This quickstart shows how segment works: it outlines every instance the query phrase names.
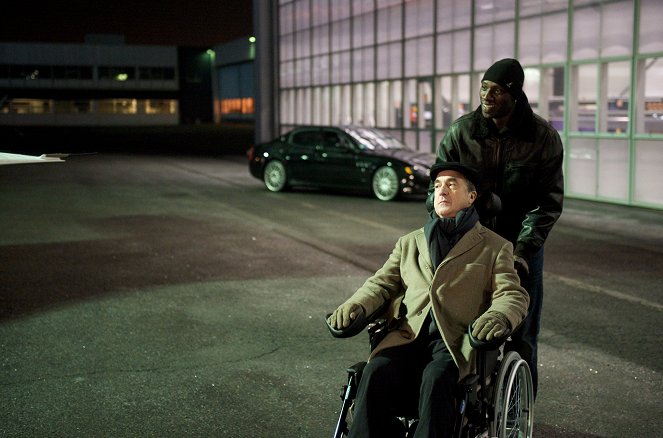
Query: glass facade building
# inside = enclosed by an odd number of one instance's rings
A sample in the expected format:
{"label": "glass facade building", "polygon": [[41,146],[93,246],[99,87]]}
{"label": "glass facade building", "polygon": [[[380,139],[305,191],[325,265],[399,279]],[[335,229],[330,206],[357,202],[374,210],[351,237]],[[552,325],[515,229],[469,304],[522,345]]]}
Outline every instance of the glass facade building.
{"label": "glass facade building", "polygon": [[453,120],[479,106],[480,77],[494,61],[507,57],[518,58],[526,71],[525,91],[535,112],[550,121],[560,133],[565,147],[566,190],[569,197],[663,209],[663,14],[663,3],[659,0],[276,0],[254,2],[258,43],[258,139],[264,140],[298,125],[332,125],[355,124],[381,128],[404,140],[415,149],[433,152]]}

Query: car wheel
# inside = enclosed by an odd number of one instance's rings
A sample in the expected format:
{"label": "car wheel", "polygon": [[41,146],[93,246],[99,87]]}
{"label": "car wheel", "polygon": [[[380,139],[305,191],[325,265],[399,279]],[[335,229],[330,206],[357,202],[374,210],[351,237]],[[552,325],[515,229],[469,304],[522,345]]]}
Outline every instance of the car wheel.
{"label": "car wheel", "polygon": [[264,183],[268,190],[275,192],[283,191],[287,185],[287,175],[285,167],[281,161],[273,160],[266,164],[263,176]]}
{"label": "car wheel", "polygon": [[372,191],[376,198],[383,201],[391,201],[399,194],[399,185],[397,173],[392,167],[384,166],[377,169],[372,178]]}

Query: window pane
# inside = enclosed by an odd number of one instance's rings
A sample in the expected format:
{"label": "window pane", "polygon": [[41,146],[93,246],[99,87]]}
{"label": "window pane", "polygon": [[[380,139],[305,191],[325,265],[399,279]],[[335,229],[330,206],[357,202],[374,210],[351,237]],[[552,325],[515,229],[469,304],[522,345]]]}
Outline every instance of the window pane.
{"label": "window pane", "polygon": [[542,14],[541,13],[566,10],[568,4],[568,0],[522,0],[519,2],[520,16],[523,17]]}
{"label": "window pane", "polygon": [[539,94],[541,78],[541,74],[540,69],[536,68],[524,68],[525,77],[523,87],[523,89],[534,112],[540,114],[539,107]]}
{"label": "window pane", "polygon": [[433,0],[421,0],[417,1],[405,2],[405,38],[416,36],[433,34],[434,3]]}
{"label": "window pane", "polygon": [[377,64],[376,79],[397,78],[402,76],[401,43],[394,43],[385,45],[379,46],[377,50]]}
{"label": "window pane", "polygon": [[638,110],[638,133],[663,134],[663,58],[644,59],[638,63],[638,79],[644,83],[639,84],[638,88],[644,95],[639,99]]}
{"label": "window pane", "polygon": [[294,22],[296,30],[300,30],[305,29],[310,27],[310,17],[309,0],[297,0],[295,3],[295,7]]}
{"label": "window pane", "polygon": [[331,8],[332,20],[344,19],[350,16],[350,10],[351,12],[350,4],[350,0],[333,0],[333,7]]}
{"label": "window pane", "polygon": [[332,65],[331,70],[332,78],[332,82],[338,83],[349,82],[351,77],[350,62],[350,52],[343,52],[341,53],[333,54],[331,57],[331,61]]}
{"label": "window pane", "polygon": [[364,91],[364,115],[363,120],[359,122],[364,126],[375,127],[375,84],[372,82],[368,82],[370,83],[365,84]]}
{"label": "window pane", "polygon": [[572,130],[587,132],[595,132],[597,101],[597,66],[593,64],[577,66],[576,70],[574,92],[571,96],[577,99],[577,103],[571,103],[571,107],[576,109],[575,120],[573,121]]}
{"label": "window pane", "polygon": [[566,12],[558,14],[545,16],[542,20],[542,59],[542,63],[562,62],[566,61],[567,41],[567,34],[568,14]]}
{"label": "window pane", "polygon": [[366,48],[353,51],[353,74],[352,78],[354,82],[361,81],[372,80],[374,73],[374,50],[371,48]]}
{"label": "window pane", "polygon": [[417,80],[407,80],[405,87],[405,95],[404,97],[406,116],[404,119],[404,127],[408,128],[416,126],[418,119],[417,94]]}
{"label": "window pane", "polygon": [[630,87],[630,61],[610,63],[606,65],[606,69],[607,109],[607,118],[605,126],[602,126],[602,130],[615,133],[626,133],[628,128],[628,118]]}
{"label": "window pane", "polygon": [[431,37],[418,38],[420,39],[409,40],[405,42],[405,76],[414,76],[433,75],[433,56],[430,55],[433,53],[433,38]]}
{"label": "window pane", "polygon": [[453,41],[453,45],[454,61],[452,65],[453,72],[466,72],[470,70],[471,52],[471,33],[470,29],[465,31],[458,31],[454,32]]}
{"label": "window pane", "polygon": [[318,26],[329,22],[329,0],[312,0],[312,10],[311,14],[312,22],[313,26]]}
{"label": "window pane", "polygon": [[438,0],[437,17],[437,31],[446,31],[454,29],[470,28],[471,20],[471,12],[472,2],[465,0]]}
{"label": "window pane", "polygon": [[290,60],[294,58],[294,35],[285,35],[280,38],[280,43],[279,48],[281,61],[285,61]]}
{"label": "window pane", "polygon": [[374,14],[370,13],[354,17],[353,22],[353,37],[352,41],[354,49],[355,48],[374,44]]}
{"label": "window pane", "polygon": [[484,26],[475,29],[475,41],[474,48],[475,52],[474,67],[478,70],[486,70],[496,60],[514,56],[514,30],[515,26],[513,22],[508,22],[490,26]]}
{"label": "window pane", "polygon": [[336,51],[350,49],[350,21],[348,20],[338,22],[332,23],[332,33],[331,37],[332,41],[332,50]]}
{"label": "window pane", "polygon": [[579,9],[574,12],[573,35],[573,49],[572,56],[574,60],[582,59],[597,58],[600,45],[600,14],[596,7]]}
{"label": "window pane", "polygon": [[377,27],[377,42],[379,43],[389,41],[394,41],[402,38],[402,10],[400,6],[378,10]]}
{"label": "window pane", "polygon": [[511,19],[513,19],[515,15],[515,0],[502,0],[498,1],[490,0],[476,0],[475,5],[475,24],[482,24]]}
{"label": "window pane", "polygon": [[626,201],[628,197],[628,193],[629,183],[628,179],[629,171],[628,142],[625,140],[617,140],[601,139],[599,142],[598,167],[598,196]]}
{"label": "window pane", "polygon": [[523,19],[521,20],[519,26],[519,60],[523,65],[540,63],[542,21],[541,17],[533,17],[535,18]]}
{"label": "window pane", "polygon": [[567,184],[571,193],[581,195],[596,196],[596,139],[585,139],[571,138],[568,150],[568,159],[569,159]]}
{"label": "window pane", "polygon": [[310,85],[311,63],[311,59],[309,58],[299,60],[295,61],[295,74],[296,86],[303,86]]}
{"label": "window pane", "polygon": [[279,11],[280,17],[279,24],[279,28],[281,35],[292,33],[294,31],[293,12],[294,8],[292,3],[281,6]]}
{"label": "window pane", "polygon": [[372,10],[374,6],[373,4],[373,0],[354,0],[351,2],[352,8],[352,14],[355,15],[363,14]]}
{"label": "window pane", "polygon": [[636,201],[663,205],[663,172],[660,170],[663,169],[663,141],[636,141],[635,186],[635,192],[634,196]]}
{"label": "window pane", "polygon": [[331,124],[335,125],[339,125],[343,123],[341,113],[342,109],[341,98],[341,86],[333,86],[331,92]]}
{"label": "window pane", "polygon": [[352,100],[353,98],[352,113],[352,123],[362,125],[364,117],[364,84],[355,84],[354,86]]}
{"label": "window pane", "polygon": [[559,131],[564,130],[564,94],[565,86],[564,82],[565,78],[564,71],[564,67],[547,68],[542,70],[541,83],[541,98],[539,106],[539,115],[550,122],[553,127]]}
{"label": "window pane", "polygon": [[633,5],[631,1],[623,1],[604,5],[602,13],[602,33],[601,42],[602,46],[601,51],[601,56],[612,56],[629,55],[632,51],[633,15]]}
{"label": "window pane", "polygon": [[436,129],[445,129],[449,127],[452,121],[452,108],[453,104],[452,87],[452,76],[444,76],[437,79],[436,87],[437,97],[434,104],[436,109],[435,116],[436,117],[435,124]]}
{"label": "window pane", "polygon": [[297,58],[303,57],[310,56],[311,52],[311,40],[310,36],[312,31],[308,30],[300,31],[295,34],[295,54]]}
{"label": "window pane", "polygon": [[639,52],[642,53],[663,51],[663,26],[661,26],[661,16],[663,16],[663,3],[659,0],[640,0],[640,21]]}
{"label": "window pane", "polygon": [[313,125],[321,125],[322,103],[321,88],[317,87],[313,89],[312,98],[313,102],[312,103],[313,108],[312,121]]}
{"label": "window pane", "polygon": [[436,69],[438,73],[444,73],[468,71],[470,63],[470,31],[457,31],[457,32],[442,34],[437,37],[437,67]]}
{"label": "window pane", "polygon": [[294,86],[294,73],[295,71],[294,62],[286,62],[281,64],[280,73],[280,83],[282,87],[290,87]]}
{"label": "window pane", "polygon": [[329,25],[324,25],[319,27],[313,28],[313,43],[312,54],[325,54],[330,52]]}
{"label": "window pane", "polygon": [[329,62],[329,57],[328,55],[317,57],[312,59],[313,67],[312,75],[313,75],[312,80],[313,84],[327,84],[330,82],[329,71],[330,73]]}
{"label": "window pane", "polygon": [[471,107],[470,84],[470,75],[460,75],[455,78],[456,79],[455,88],[457,95],[457,101],[455,111],[455,119],[475,109]]}

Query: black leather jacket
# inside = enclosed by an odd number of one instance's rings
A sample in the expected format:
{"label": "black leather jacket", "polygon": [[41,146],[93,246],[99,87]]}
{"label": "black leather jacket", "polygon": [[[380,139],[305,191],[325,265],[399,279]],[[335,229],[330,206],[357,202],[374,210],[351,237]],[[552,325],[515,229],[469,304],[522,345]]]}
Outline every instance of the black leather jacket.
{"label": "black leather jacket", "polygon": [[[563,148],[558,132],[542,118],[533,113],[524,93],[519,99],[508,126],[499,132],[491,120],[484,118],[480,108],[461,117],[452,124],[439,146],[437,153],[437,162],[456,161],[473,167],[479,171],[481,179],[478,186],[479,197],[476,201],[479,205],[484,194],[491,191],[501,197],[502,211],[492,219],[482,219],[483,223],[514,244],[514,254],[527,259],[542,247],[549,233],[562,211],[564,187],[563,174]],[[433,183],[431,183],[426,204],[429,211],[433,209]]]}

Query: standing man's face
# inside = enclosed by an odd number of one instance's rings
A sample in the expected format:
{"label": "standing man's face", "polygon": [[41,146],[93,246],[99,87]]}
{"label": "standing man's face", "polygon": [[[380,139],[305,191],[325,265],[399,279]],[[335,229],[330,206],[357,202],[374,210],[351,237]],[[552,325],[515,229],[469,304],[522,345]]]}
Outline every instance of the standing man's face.
{"label": "standing man's face", "polygon": [[515,101],[507,89],[491,81],[485,80],[481,83],[480,95],[481,103],[481,110],[484,117],[492,119],[499,125],[498,120],[506,121],[511,114],[515,106]]}
{"label": "standing man's face", "polygon": [[437,176],[434,182],[434,209],[438,216],[442,217],[453,218],[459,211],[468,207],[473,203],[478,193],[469,189],[468,182],[462,174],[456,171],[450,170],[443,170]]}

